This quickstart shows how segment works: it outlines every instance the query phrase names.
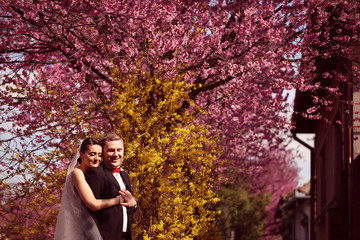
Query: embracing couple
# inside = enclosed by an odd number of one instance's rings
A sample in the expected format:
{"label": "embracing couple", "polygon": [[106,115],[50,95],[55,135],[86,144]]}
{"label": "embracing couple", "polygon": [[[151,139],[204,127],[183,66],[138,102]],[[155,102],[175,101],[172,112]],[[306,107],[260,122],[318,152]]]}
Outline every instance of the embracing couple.
{"label": "embracing couple", "polygon": [[55,231],[55,240],[61,240],[65,239],[72,240],[92,239],[117,240],[130,240],[131,238],[129,215],[135,212],[137,208],[137,204],[131,192],[130,180],[128,174],[119,166],[122,164],[124,153],[124,143],[122,138],[115,134],[107,134],[100,142],[92,138],[88,138],[83,141],[77,153],[70,163],[68,170],[59,213]]}

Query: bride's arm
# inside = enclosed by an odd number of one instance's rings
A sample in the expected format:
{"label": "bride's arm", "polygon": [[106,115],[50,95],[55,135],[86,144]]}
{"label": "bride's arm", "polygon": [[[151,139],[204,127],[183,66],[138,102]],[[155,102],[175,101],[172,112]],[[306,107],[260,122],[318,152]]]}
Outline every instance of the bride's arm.
{"label": "bride's arm", "polygon": [[73,183],[81,199],[89,209],[93,211],[97,211],[106,208],[116,205],[117,205],[121,202],[120,201],[119,197],[117,197],[109,199],[96,199],[90,187],[86,181],[85,177],[83,173],[80,169],[75,168],[72,173],[73,177]]}

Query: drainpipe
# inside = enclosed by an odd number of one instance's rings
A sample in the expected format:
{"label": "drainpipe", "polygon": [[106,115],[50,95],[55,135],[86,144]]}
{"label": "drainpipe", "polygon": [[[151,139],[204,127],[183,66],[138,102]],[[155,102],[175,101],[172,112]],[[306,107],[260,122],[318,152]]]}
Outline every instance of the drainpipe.
{"label": "drainpipe", "polygon": [[310,173],[311,177],[310,182],[310,200],[311,204],[310,213],[310,238],[311,240],[315,240],[314,223],[314,215],[315,207],[314,209],[315,203],[315,163],[314,152],[314,148],[299,138],[297,136],[295,132],[296,131],[291,131],[294,139],[295,140],[310,150],[311,154],[310,161],[311,166],[310,167],[311,172]]}

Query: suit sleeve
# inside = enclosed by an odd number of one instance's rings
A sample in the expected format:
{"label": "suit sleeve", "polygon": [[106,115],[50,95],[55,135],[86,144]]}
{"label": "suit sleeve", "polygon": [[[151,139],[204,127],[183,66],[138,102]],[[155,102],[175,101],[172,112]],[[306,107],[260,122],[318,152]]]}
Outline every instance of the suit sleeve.
{"label": "suit sleeve", "polygon": [[85,175],[85,178],[87,182],[92,190],[95,197],[95,198],[100,199],[101,189],[101,180],[99,172],[100,169],[96,168],[92,168],[88,169]]}

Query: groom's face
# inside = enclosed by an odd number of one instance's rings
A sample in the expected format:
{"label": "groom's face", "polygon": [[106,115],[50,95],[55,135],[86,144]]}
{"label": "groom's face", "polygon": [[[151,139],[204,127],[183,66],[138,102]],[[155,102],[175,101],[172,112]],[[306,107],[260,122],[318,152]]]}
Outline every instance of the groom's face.
{"label": "groom's face", "polygon": [[106,165],[112,169],[114,169],[119,166],[121,165],[123,159],[124,151],[124,145],[122,140],[115,140],[111,141],[107,141],[104,145],[103,154],[103,159]]}

